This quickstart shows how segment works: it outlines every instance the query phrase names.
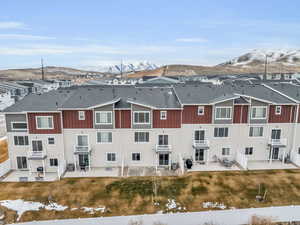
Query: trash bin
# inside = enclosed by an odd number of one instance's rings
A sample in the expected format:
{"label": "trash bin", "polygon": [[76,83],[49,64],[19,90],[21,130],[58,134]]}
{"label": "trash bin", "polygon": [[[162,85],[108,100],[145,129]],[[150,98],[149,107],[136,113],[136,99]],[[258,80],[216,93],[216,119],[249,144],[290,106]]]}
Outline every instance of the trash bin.
{"label": "trash bin", "polygon": [[186,163],[186,167],[187,169],[191,169],[193,165],[193,163],[191,159],[187,159],[185,163]]}

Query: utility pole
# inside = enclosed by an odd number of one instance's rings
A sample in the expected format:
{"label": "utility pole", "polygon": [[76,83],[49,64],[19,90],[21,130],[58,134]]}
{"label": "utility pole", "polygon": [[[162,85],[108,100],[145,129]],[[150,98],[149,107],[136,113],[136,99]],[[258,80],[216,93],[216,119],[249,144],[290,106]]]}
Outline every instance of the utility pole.
{"label": "utility pole", "polygon": [[43,58],[41,58],[41,68],[42,76],[42,80],[44,80],[45,79],[44,74],[45,76],[44,71]]}

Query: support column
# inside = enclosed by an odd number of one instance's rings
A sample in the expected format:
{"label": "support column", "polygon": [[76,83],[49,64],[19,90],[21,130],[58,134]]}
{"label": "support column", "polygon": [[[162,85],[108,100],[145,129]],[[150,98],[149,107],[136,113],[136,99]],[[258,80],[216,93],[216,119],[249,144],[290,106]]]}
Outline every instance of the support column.
{"label": "support column", "polygon": [[282,164],[284,164],[284,161],[286,152],[286,148],[284,148],[283,156],[282,160]]}
{"label": "support column", "polygon": [[31,160],[26,159],[28,160],[27,161],[29,169],[29,174],[31,177],[32,173],[31,164]]}
{"label": "support column", "polygon": [[209,164],[209,158],[210,154],[209,153],[209,149],[205,150],[207,151],[207,157],[206,162],[208,166]]}
{"label": "support column", "polygon": [[91,154],[88,154],[89,166],[89,171],[91,171]]}
{"label": "support column", "polygon": [[75,171],[77,171],[77,164],[76,159],[76,155],[74,153],[74,159]]}
{"label": "support column", "polygon": [[46,176],[46,171],[45,162],[45,158],[43,161],[42,159],[43,171],[44,179]]}

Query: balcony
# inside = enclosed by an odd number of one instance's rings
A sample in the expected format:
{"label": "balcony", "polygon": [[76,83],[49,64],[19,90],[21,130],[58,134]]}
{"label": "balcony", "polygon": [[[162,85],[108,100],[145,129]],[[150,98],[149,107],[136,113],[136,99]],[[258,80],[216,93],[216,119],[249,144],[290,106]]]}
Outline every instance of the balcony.
{"label": "balcony", "polygon": [[74,148],[74,154],[88,154],[92,151],[91,150],[90,146],[80,146],[76,145]]}
{"label": "balcony", "polygon": [[46,151],[29,151],[28,154],[28,160],[44,160],[47,156]]}
{"label": "balcony", "polygon": [[172,147],[171,145],[161,145],[157,144],[155,148],[156,152],[170,152]]}
{"label": "balcony", "polygon": [[193,140],[193,148],[197,149],[202,148],[206,149],[209,148],[209,140],[203,139],[205,140]]}
{"label": "balcony", "polygon": [[269,146],[276,147],[283,147],[287,146],[287,138],[283,138],[279,139],[270,139],[268,143]]}

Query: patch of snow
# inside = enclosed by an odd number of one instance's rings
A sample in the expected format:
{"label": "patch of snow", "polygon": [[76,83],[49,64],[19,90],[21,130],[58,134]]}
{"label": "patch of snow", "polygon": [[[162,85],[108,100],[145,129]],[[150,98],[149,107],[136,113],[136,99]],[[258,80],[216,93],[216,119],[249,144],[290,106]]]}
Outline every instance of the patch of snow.
{"label": "patch of snow", "polygon": [[214,202],[203,202],[202,205],[203,208],[214,208],[221,209],[225,209],[228,207],[222,203]]}
{"label": "patch of snow", "polygon": [[49,205],[45,205],[44,207],[47,211],[48,210],[63,211],[69,208],[66,206],[60,205],[56,203],[50,203]]}
{"label": "patch of snow", "polygon": [[90,207],[82,207],[81,209],[85,212],[91,214],[95,214],[93,213],[98,212],[101,211],[99,212],[104,213],[106,208],[105,206],[96,208]]}
{"label": "patch of snow", "polygon": [[180,204],[175,201],[175,199],[168,199],[166,205],[165,205],[167,209],[167,211],[171,210],[175,210],[173,209],[181,211],[182,210],[186,210],[186,207],[182,207]]}

